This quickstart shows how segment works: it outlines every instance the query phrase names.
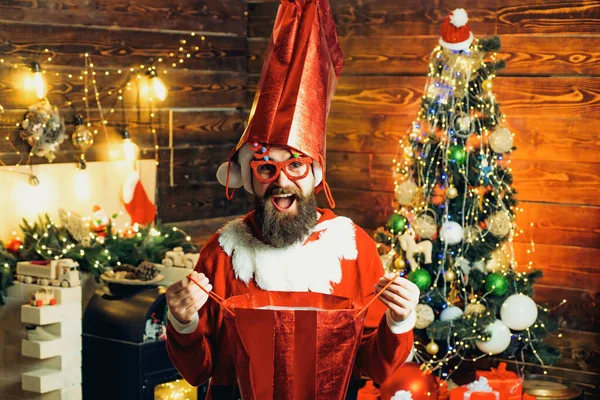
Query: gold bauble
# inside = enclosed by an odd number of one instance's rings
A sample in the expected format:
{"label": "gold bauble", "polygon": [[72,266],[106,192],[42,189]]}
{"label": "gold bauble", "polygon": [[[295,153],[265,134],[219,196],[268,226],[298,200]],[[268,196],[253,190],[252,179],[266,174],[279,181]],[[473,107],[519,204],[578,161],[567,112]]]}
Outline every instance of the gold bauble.
{"label": "gold bauble", "polygon": [[486,91],[491,91],[493,88],[493,83],[491,78],[488,79],[483,81],[481,87],[482,85],[482,89]]}
{"label": "gold bauble", "polygon": [[446,281],[449,282],[453,281],[454,280],[456,276],[454,271],[451,269],[450,269],[446,271],[444,275]]}
{"label": "gold bauble", "polygon": [[426,346],[426,350],[428,354],[433,355],[437,354],[439,352],[439,348],[438,344],[434,341],[433,340]]}
{"label": "gold bauble", "polygon": [[450,185],[446,190],[446,196],[447,198],[452,199],[456,198],[458,196],[458,192],[456,188],[452,185]]}
{"label": "gold bauble", "polygon": [[84,125],[78,125],[72,135],[72,142],[74,147],[79,150],[85,150],[89,148],[94,142],[93,137],[93,133]]}
{"label": "gold bauble", "polygon": [[406,264],[404,258],[402,257],[397,257],[394,261],[394,267],[398,270],[404,269]]}

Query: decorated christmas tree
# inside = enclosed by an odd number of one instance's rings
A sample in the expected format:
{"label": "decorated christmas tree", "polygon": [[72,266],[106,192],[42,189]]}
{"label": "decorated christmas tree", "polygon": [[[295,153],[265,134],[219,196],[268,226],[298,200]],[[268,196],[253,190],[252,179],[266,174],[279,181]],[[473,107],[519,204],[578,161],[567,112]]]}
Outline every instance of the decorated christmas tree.
{"label": "decorated christmas tree", "polygon": [[439,45],[432,51],[427,82],[419,111],[405,139],[400,141],[393,167],[395,184],[395,211],[385,228],[379,228],[375,234],[385,268],[399,272],[418,285],[421,291],[420,303],[417,309],[417,329],[415,338],[415,359],[433,368],[454,367],[462,360],[472,360],[489,355],[520,359],[544,365],[555,363],[561,354],[540,341],[554,327],[545,309],[533,302],[533,282],[542,275],[529,263],[524,267],[516,265],[512,244],[518,232],[515,217],[518,210],[516,192],[512,187],[510,156],[514,150],[512,133],[493,91],[496,72],[505,65],[495,57],[500,45],[498,38],[476,40],[469,29],[465,10],[457,9],[444,21]]}

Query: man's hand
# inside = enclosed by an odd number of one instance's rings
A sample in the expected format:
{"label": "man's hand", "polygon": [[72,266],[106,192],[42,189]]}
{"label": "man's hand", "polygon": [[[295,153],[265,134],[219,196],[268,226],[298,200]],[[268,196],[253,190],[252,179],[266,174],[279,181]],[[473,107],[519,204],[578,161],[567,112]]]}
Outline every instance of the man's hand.
{"label": "man's hand", "polygon": [[[401,277],[396,277],[393,283],[379,296],[379,300],[383,302],[390,310],[391,316],[395,321],[400,322],[406,319],[415,309],[419,301],[420,292],[418,287],[410,281]],[[381,277],[379,281],[374,287],[375,293],[379,293],[394,275],[390,272]]]}
{"label": "man's hand", "polygon": [[[187,276],[183,279],[175,283],[168,287],[165,294],[169,310],[176,319],[183,324],[189,324],[194,318],[199,309],[204,306],[209,296],[203,291],[193,282]],[[208,291],[212,290],[212,286],[204,274],[193,271],[192,276]]]}

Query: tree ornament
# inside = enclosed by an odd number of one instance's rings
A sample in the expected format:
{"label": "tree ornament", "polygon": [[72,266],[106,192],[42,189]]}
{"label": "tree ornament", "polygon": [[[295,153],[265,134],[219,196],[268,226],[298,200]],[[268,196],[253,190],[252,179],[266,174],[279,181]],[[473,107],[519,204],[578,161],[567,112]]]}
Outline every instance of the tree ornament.
{"label": "tree ornament", "polygon": [[434,311],[431,307],[425,304],[418,304],[415,309],[416,315],[416,321],[415,328],[420,329],[424,329],[428,327],[435,319]]}
{"label": "tree ornament", "polygon": [[467,154],[463,145],[451,145],[448,150],[449,156],[450,159],[459,164],[461,164],[465,162],[467,157]]}
{"label": "tree ornament", "polygon": [[425,239],[429,239],[433,237],[437,231],[437,224],[435,219],[433,216],[426,214],[421,214],[413,221],[412,226],[416,234],[420,237]]}
{"label": "tree ornament", "polygon": [[17,237],[15,237],[8,240],[5,245],[6,250],[7,250],[12,253],[15,254],[19,253],[20,249],[23,244],[22,240]]}
{"label": "tree ornament", "polygon": [[487,78],[489,79],[484,80],[481,85],[482,89],[486,91],[492,91],[493,87],[493,83],[492,78]]}
{"label": "tree ornament", "polygon": [[463,239],[463,229],[461,225],[456,222],[452,221],[447,221],[443,223],[440,232],[440,239],[445,242],[449,245],[459,244]]}
{"label": "tree ornament", "polygon": [[402,205],[410,205],[413,201],[415,197],[418,192],[418,186],[411,180],[407,180],[396,187],[395,192],[395,196],[397,201]]}
{"label": "tree ornament", "polygon": [[456,306],[449,306],[442,310],[440,314],[440,320],[443,321],[450,321],[455,320],[462,317],[463,313],[462,309]]}
{"label": "tree ornament", "polygon": [[455,186],[451,185],[446,189],[446,197],[450,199],[453,199],[457,197],[458,195],[458,191]]}
{"label": "tree ornament", "polygon": [[395,259],[393,263],[394,264],[394,268],[398,271],[404,269],[406,265],[404,258],[401,256]]}
{"label": "tree ornament", "polygon": [[445,201],[445,193],[446,189],[442,188],[440,184],[436,184],[434,187],[433,192],[431,197],[431,201],[433,204],[440,205],[444,203]]}
{"label": "tree ornament", "polygon": [[418,268],[408,274],[407,278],[416,285],[421,291],[425,291],[429,289],[432,280],[430,274],[426,269],[422,268]]}
{"label": "tree ornament", "polygon": [[50,163],[57,157],[53,153],[57,151],[61,143],[67,138],[64,121],[59,113],[58,108],[54,107],[46,100],[42,100],[28,107],[24,120],[20,124],[21,128],[20,137],[31,146],[31,153],[36,156],[41,157],[46,157]]}
{"label": "tree ornament", "polygon": [[379,256],[382,263],[384,269],[387,271],[389,270],[392,262],[393,255],[392,251],[387,253]]}
{"label": "tree ornament", "polygon": [[388,230],[389,230],[396,234],[402,233],[405,229],[407,227],[408,221],[403,215],[394,213],[390,216],[388,220],[387,225]]}
{"label": "tree ornament", "polygon": [[432,339],[430,343],[426,346],[426,350],[428,354],[433,355],[437,354],[439,351],[439,347],[437,343]]}
{"label": "tree ornament", "polygon": [[481,239],[482,235],[482,230],[479,226],[475,225],[470,225],[472,226],[467,226],[464,230],[464,241],[469,244],[472,244],[477,241]]}
{"label": "tree ornament", "polygon": [[506,236],[509,232],[511,228],[512,224],[512,219],[507,211],[497,211],[490,216],[488,220],[488,229],[494,236],[498,238],[502,238]]}
{"label": "tree ornament", "polygon": [[504,275],[500,273],[495,272],[487,275],[485,281],[485,285],[486,291],[490,292],[497,296],[501,296],[505,294],[508,290],[508,283]]}
{"label": "tree ornament", "polygon": [[451,282],[455,279],[456,275],[454,271],[451,269],[449,269],[445,272],[444,277],[447,282]]}
{"label": "tree ornament", "polygon": [[455,258],[454,265],[455,267],[459,267],[462,272],[463,273],[468,277],[472,268],[472,267],[469,261],[465,258],[461,256]]}
{"label": "tree ornament", "polygon": [[89,247],[91,244],[90,230],[80,215],[74,212],[68,212],[63,209],[59,209],[58,212],[60,222],[62,226],[66,228],[69,233],[73,238],[76,242],[81,244],[85,247]]}
{"label": "tree ornament", "polygon": [[479,316],[483,314],[485,312],[486,308],[483,304],[479,303],[470,303],[466,306],[464,314],[468,316]]}
{"label": "tree ornament", "polygon": [[538,311],[536,303],[529,297],[523,294],[515,294],[508,297],[503,303],[500,309],[501,320],[511,329],[521,331],[531,327],[537,319],[538,315]]}
{"label": "tree ornament", "polygon": [[498,249],[492,253],[490,259],[485,265],[485,272],[489,273],[502,271],[510,267],[510,258],[509,254],[502,249]]}
{"label": "tree ornament", "polygon": [[496,320],[486,328],[486,332],[490,335],[490,339],[487,341],[476,341],[476,345],[481,352],[492,355],[501,353],[509,347],[512,335],[510,329],[500,320]]}
{"label": "tree ornament", "polygon": [[92,145],[94,141],[93,134],[83,122],[83,118],[80,116],[76,116],[76,127],[74,132],[71,137],[73,145],[76,149],[84,151],[88,149]]}
{"label": "tree ornament", "polygon": [[422,241],[417,244],[414,238],[410,233],[411,232],[406,231],[400,238],[400,244],[403,251],[405,251],[406,257],[408,259],[411,269],[414,270],[419,267],[419,265],[416,259],[416,253],[422,253],[425,257],[425,263],[429,265],[432,261],[431,257],[432,251],[432,243],[428,240]]}
{"label": "tree ornament", "polygon": [[489,142],[491,147],[494,152],[500,154],[509,152],[513,146],[513,136],[511,132],[505,127],[497,127],[494,131],[490,136]]}

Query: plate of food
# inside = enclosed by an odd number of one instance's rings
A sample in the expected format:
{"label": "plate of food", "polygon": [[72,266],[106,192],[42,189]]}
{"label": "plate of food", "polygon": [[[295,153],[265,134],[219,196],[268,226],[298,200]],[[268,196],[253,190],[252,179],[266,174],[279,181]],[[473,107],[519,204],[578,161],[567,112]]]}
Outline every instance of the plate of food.
{"label": "plate of food", "polygon": [[104,282],[124,285],[143,286],[150,285],[155,285],[162,281],[164,277],[151,262],[144,261],[137,266],[125,264],[115,267],[111,270],[106,270],[100,277]]}

